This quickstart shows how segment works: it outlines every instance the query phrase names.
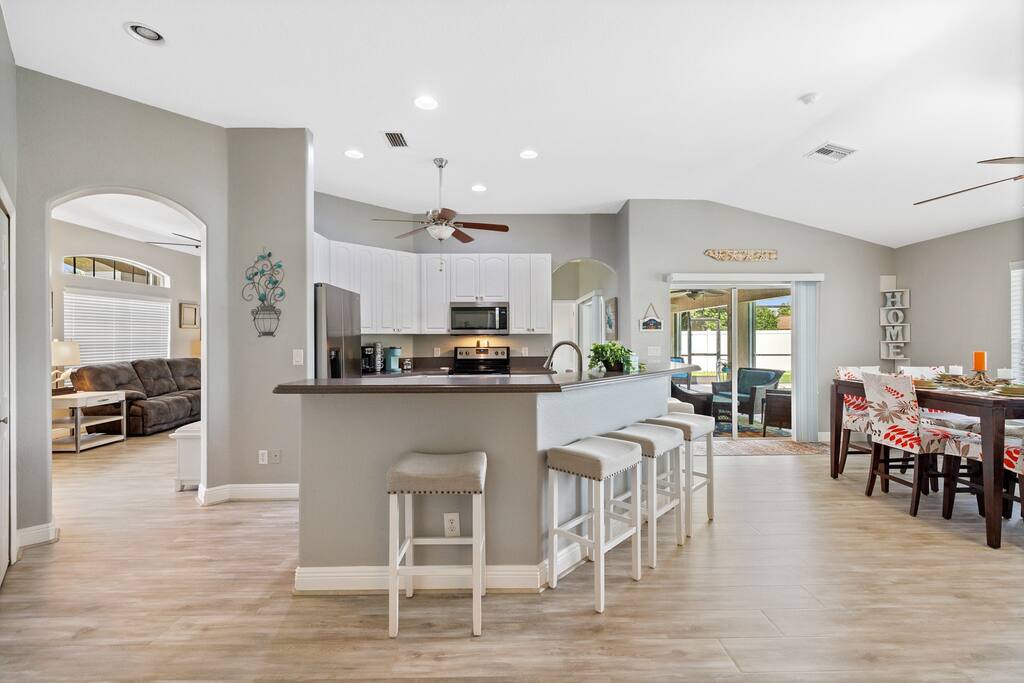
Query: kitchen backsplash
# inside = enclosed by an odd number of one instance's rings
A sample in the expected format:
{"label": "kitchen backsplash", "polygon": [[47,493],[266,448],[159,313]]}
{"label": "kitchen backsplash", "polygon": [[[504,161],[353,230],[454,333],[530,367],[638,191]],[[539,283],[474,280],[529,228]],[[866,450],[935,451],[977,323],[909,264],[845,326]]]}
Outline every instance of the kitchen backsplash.
{"label": "kitchen backsplash", "polygon": [[362,344],[381,343],[385,346],[402,346],[401,357],[433,357],[435,348],[440,349],[440,356],[450,358],[455,346],[475,346],[478,340],[482,345],[501,346],[509,346],[514,357],[531,356],[546,356],[550,351],[552,344],[551,335],[529,335],[490,336],[412,335],[362,335]]}

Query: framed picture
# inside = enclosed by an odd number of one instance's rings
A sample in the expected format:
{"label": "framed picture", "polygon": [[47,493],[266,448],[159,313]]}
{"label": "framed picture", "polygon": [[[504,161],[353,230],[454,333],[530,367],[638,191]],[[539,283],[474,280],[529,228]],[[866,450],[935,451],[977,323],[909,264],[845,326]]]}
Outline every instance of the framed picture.
{"label": "framed picture", "polygon": [[179,302],[179,329],[198,329],[200,325],[199,305],[194,303]]}
{"label": "framed picture", "polygon": [[618,324],[617,297],[611,297],[605,301],[605,330],[604,337],[605,341],[618,341],[618,336],[617,330]]}

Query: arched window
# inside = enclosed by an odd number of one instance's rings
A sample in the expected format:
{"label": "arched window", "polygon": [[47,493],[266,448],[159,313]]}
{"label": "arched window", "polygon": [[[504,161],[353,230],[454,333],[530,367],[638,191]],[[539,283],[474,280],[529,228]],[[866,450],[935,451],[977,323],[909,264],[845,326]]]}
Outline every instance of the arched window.
{"label": "arched window", "polygon": [[77,255],[63,257],[63,273],[79,275],[105,280],[128,282],[166,288],[170,286],[170,278],[164,273],[147,265],[125,259],[94,255]]}

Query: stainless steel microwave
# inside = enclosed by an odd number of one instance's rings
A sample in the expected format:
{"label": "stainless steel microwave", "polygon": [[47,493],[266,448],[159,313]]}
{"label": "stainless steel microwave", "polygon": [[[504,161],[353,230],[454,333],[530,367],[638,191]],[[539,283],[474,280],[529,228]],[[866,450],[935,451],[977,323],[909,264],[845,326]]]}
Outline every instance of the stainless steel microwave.
{"label": "stainless steel microwave", "polygon": [[452,302],[450,306],[449,328],[452,335],[509,335],[508,310],[508,302]]}

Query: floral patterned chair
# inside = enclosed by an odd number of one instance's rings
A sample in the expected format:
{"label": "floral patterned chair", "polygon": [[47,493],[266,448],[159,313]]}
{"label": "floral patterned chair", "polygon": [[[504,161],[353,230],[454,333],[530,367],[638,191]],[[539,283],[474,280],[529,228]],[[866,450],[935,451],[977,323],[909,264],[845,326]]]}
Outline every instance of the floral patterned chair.
{"label": "floral patterned chair", "polygon": [[[979,424],[979,418],[960,414],[927,408],[922,408],[922,419],[936,426],[950,428],[958,430],[976,430]],[[945,366],[904,366],[898,369],[898,374],[908,375],[915,379],[926,379],[933,380],[947,371]]]}
{"label": "floral patterned chair", "polygon": [[[962,492],[973,493],[977,497],[979,514],[984,515],[984,507],[981,494],[983,489],[981,475],[982,446],[981,435],[973,431],[951,430],[951,438],[946,442],[944,472],[943,518],[951,519],[956,493]],[[1006,470],[1003,475],[1004,483],[1003,516],[1009,520],[1012,516],[1012,506],[1014,501],[1022,503],[1022,517],[1024,517],[1024,457],[1021,456],[1024,439],[1008,434],[1004,437],[1003,465]],[[968,478],[962,478],[961,458],[966,459]],[[1020,484],[1021,495],[1015,496],[1014,491],[1017,483]]]}
{"label": "floral patterned chair", "polygon": [[[865,434],[870,444],[870,422],[867,410],[868,405],[866,397],[854,395],[843,395],[843,407],[842,426],[840,442],[840,459],[837,471],[842,474],[845,468],[848,453],[851,449],[851,436],[853,432]],[[836,378],[845,380],[862,381],[862,374],[865,368],[853,367],[836,367]],[[862,453],[871,453],[869,449],[852,446],[853,452]],[[866,370],[878,372],[878,366]]]}
{"label": "floral patterned chair", "polygon": [[[928,493],[928,477],[937,476],[937,455],[944,454],[952,435],[950,430],[922,422],[912,378],[908,375],[890,375],[863,373],[873,446],[870,472],[865,492],[868,497],[872,494],[876,479],[881,479],[884,492],[890,480],[911,487],[912,493],[910,508],[911,517],[917,515],[921,495]],[[913,456],[913,481],[902,479],[889,472],[892,464],[908,465],[909,456]],[[896,459],[889,456],[890,449],[896,449],[905,454]]]}

